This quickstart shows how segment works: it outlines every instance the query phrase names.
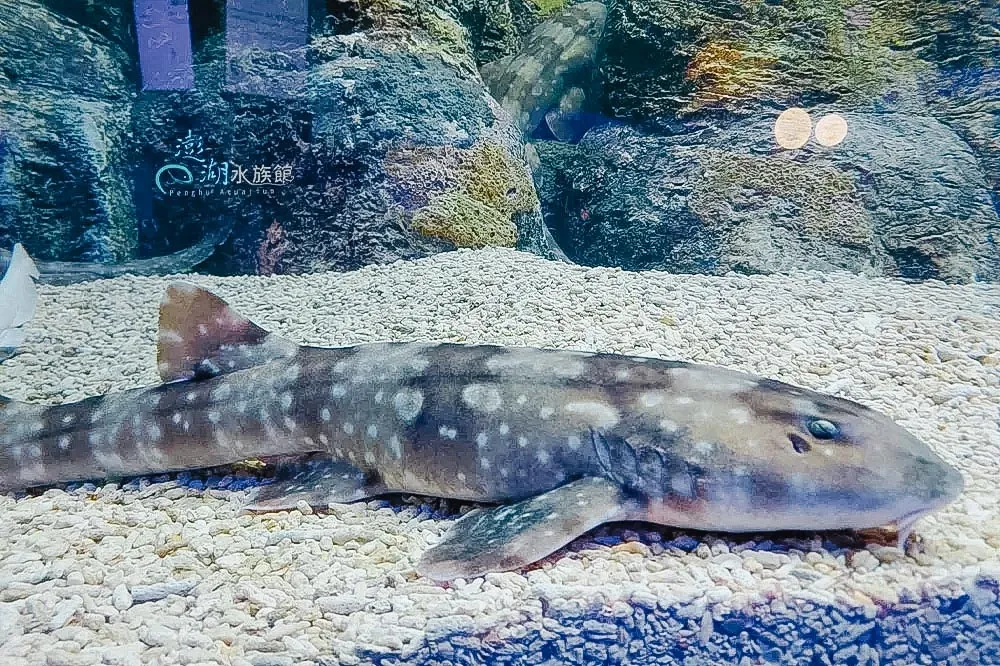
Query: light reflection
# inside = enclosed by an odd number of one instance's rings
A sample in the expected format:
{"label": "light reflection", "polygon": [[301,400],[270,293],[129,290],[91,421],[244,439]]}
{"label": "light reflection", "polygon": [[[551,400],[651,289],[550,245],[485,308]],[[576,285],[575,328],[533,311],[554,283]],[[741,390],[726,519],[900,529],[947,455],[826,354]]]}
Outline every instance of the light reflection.
{"label": "light reflection", "polygon": [[187,0],[135,0],[134,7],[139,60],[144,90],[183,90],[192,88],[194,84],[193,65],[193,56]]}
{"label": "light reflection", "polygon": [[846,138],[848,131],[848,125],[846,119],[839,114],[832,113],[824,116],[818,120],[815,129],[815,137],[817,142],[824,146],[830,147],[839,144]]}
{"label": "light reflection", "polygon": [[807,111],[798,107],[792,107],[782,112],[775,121],[774,132],[777,143],[784,149],[797,149],[803,147],[807,142],[811,133],[811,120]]}

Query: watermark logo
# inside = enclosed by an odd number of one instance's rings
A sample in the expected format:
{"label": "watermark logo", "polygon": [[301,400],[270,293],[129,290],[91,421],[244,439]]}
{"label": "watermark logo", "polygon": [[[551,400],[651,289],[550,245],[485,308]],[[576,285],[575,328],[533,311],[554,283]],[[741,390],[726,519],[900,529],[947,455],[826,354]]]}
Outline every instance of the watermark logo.
{"label": "watermark logo", "polygon": [[277,187],[287,186],[293,182],[292,166],[288,164],[256,164],[249,167],[226,160],[220,160],[206,151],[203,139],[189,131],[187,135],[179,140],[173,155],[174,160],[158,169],[155,176],[155,185],[160,192],[168,196],[194,196],[217,195],[234,196],[252,194],[274,194]]}

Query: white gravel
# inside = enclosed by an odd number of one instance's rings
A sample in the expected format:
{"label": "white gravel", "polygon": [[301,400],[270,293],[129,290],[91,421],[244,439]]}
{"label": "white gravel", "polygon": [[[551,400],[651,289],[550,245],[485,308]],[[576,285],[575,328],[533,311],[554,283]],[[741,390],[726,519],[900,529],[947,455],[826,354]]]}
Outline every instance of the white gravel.
{"label": "white gravel", "polygon": [[[890,414],[964,472],[968,487],[957,503],[917,524],[920,542],[906,553],[881,544],[853,550],[850,535],[769,543],[630,525],[601,530],[526,573],[504,573],[443,587],[415,576],[418,555],[451,524],[438,516],[442,503],[383,501],[253,516],[239,514],[242,491],[191,489],[175,480],[55,490],[33,497],[0,496],[0,662],[6,666],[45,664],[349,664],[375,660],[372,653],[392,653],[400,663],[437,663],[508,648],[541,653],[550,648],[572,663],[640,655],[650,622],[671,642],[720,656],[764,638],[743,636],[728,620],[736,610],[758,617],[803,619],[836,608],[847,625],[863,628],[886,617],[886,609],[924,609],[916,632],[898,648],[840,633],[820,663],[874,663],[876,650],[898,650],[903,663],[951,663],[946,660],[910,662],[904,651],[963,598],[969,642],[977,640],[974,620],[994,613],[1000,565],[1000,285],[954,286],[814,273],[766,277],[704,277],[580,268],[505,250],[457,252],[345,274],[244,278],[184,277],[217,292],[263,326],[306,344],[337,345],[389,339],[482,342],[636,353],[730,366],[859,400]],[[167,279],[122,278],[61,288],[45,287],[23,353],[0,366],[0,393],[22,400],[50,403],[155,383],[156,304]],[[765,659],[795,664],[794,626],[783,647],[759,647]],[[880,663],[896,663],[886,651]]]}

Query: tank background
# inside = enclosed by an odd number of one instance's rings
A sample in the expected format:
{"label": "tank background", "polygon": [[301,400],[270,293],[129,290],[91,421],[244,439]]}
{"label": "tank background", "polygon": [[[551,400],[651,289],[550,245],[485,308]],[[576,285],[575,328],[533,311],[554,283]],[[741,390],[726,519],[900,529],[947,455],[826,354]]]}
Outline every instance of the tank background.
{"label": "tank background", "polygon": [[[610,0],[600,21],[586,3],[552,0],[374,0],[343,2],[308,0],[309,46],[284,58],[248,51],[226,62],[226,9],[223,0],[189,0],[194,88],[169,91],[142,90],[132,3],[126,0],[84,5],[60,0],[29,0],[0,7],[0,246],[21,240],[36,259],[116,263],[173,253],[234,229],[200,271],[228,274],[345,270],[485,244],[513,246],[551,258],[564,256],[583,264],[704,273],[763,273],[808,268],[963,281],[1000,278],[1000,226],[996,196],[1000,167],[1000,56],[989,38],[1000,21],[986,6],[930,0],[907,6],[882,0],[865,4]],[[189,129],[210,158],[240,164],[292,165],[290,182],[269,194],[166,197],[154,188],[154,173],[171,159]],[[850,131],[844,144],[779,150],[770,129],[780,110],[796,105],[846,116]],[[227,68],[253,74],[258,95],[226,81]],[[498,108],[488,89],[508,108],[545,120],[527,127]],[[524,99],[525,80],[543,86],[547,94]],[[143,271],[188,270],[178,259]],[[600,39],[580,42],[569,38],[599,28]]]}

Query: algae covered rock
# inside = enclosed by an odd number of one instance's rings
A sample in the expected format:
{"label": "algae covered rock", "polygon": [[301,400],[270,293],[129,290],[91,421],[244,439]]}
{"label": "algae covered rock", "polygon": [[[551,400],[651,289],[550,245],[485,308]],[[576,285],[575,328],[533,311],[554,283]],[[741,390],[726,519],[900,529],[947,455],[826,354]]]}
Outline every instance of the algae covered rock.
{"label": "algae covered rock", "polygon": [[937,63],[937,69],[922,79],[931,113],[955,131],[975,151],[991,185],[995,202],[1000,210],[1000,142],[996,141],[1000,133],[1000,49],[995,38],[1000,31],[1000,10],[977,7],[976,3],[955,3],[950,12],[941,11],[925,16],[925,21],[933,21],[938,30],[954,33],[952,39],[923,40],[915,41],[912,46],[920,56]]}
{"label": "algae covered rock", "polygon": [[457,247],[516,246],[519,238],[516,216],[532,215],[538,208],[538,200],[531,178],[523,161],[515,160],[503,146],[487,141],[470,149],[438,148],[406,151],[395,155],[389,166],[400,201],[420,206],[413,211],[412,228],[423,235],[448,241]]}
{"label": "algae covered rock", "polygon": [[413,216],[412,225],[414,229],[425,236],[438,238],[464,248],[480,248],[488,246],[500,246],[513,247],[518,239],[517,228],[512,222],[494,209],[461,192],[449,192],[434,198],[430,204],[417,211]]}
{"label": "algae covered rock", "polygon": [[52,11],[34,0],[0,3],[0,245],[7,246],[19,240],[36,259],[74,259],[96,261],[117,261],[130,256],[137,244],[137,217],[132,197],[130,175],[134,160],[130,129],[130,111],[134,93],[127,75],[133,68],[129,53],[118,44]]}
{"label": "algae covered rock", "polygon": [[971,150],[943,124],[924,116],[845,113],[849,137],[837,146],[822,146],[814,142],[798,150],[775,150],[772,119],[746,119],[722,128],[702,126],[670,136],[647,135],[621,125],[592,130],[578,146],[544,143],[537,146],[542,161],[543,207],[555,237],[571,259],[585,264],[706,273],[742,272],[763,273],[809,268],[961,281],[1000,278],[1000,258],[995,243],[1000,227],[988,185]]}
{"label": "algae covered rock", "polygon": [[279,220],[287,239],[279,267],[286,272],[327,269],[352,269],[368,264],[421,257],[450,248],[494,241],[541,253],[550,253],[534,189],[524,159],[520,133],[486,92],[463,42],[439,39],[439,35],[462,34],[443,13],[434,13],[431,33],[421,27],[428,18],[407,15],[406,5],[398,5],[369,31],[314,39],[308,88],[294,104],[302,105],[310,121],[308,152],[297,162],[302,184],[290,189],[284,206],[272,205],[260,217]]}
{"label": "algae covered rock", "polygon": [[906,44],[936,33],[923,23],[928,8],[954,12],[944,0],[902,3],[885,0],[857,4],[831,0],[815,2],[781,2],[726,0],[617,0],[610,3],[603,73],[608,92],[607,104],[616,117],[647,118],[716,108],[747,116],[775,106],[810,105],[837,100],[842,108],[862,111],[886,107],[914,112],[922,106],[917,77],[931,67],[905,48]]}
{"label": "algae covered rock", "polygon": [[[171,254],[208,240],[228,238],[199,269],[215,273],[288,272],[357,268],[366,264],[416,258],[458,246],[499,243],[554,256],[526,164],[520,132],[487,92],[479,75],[471,32],[447,10],[447,3],[409,3],[398,0],[308,6],[309,24],[300,44],[262,50],[249,43],[245,29],[266,30],[259,20],[246,27],[221,0],[190,8],[193,85],[174,90],[145,90],[130,46],[135,39],[131,4],[114,2],[102,8],[30,1],[0,7],[0,98],[5,102],[0,109],[0,241],[23,241],[39,259],[118,262]],[[438,187],[415,171],[401,180],[408,151],[422,154],[421,164],[450,153],[456,158],[441,163],[447,187]],[[38,34],[55,57],[55,61],[38,58]]]}

